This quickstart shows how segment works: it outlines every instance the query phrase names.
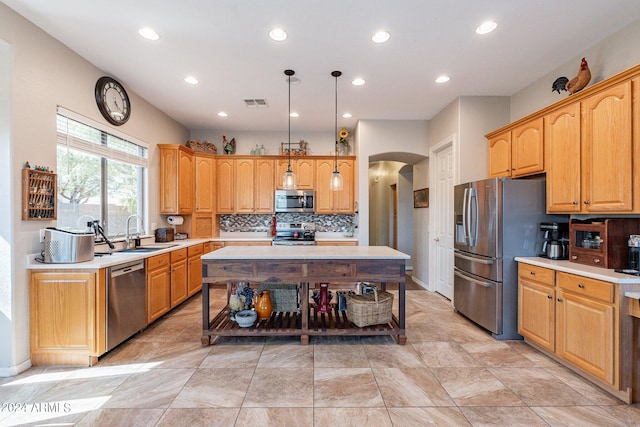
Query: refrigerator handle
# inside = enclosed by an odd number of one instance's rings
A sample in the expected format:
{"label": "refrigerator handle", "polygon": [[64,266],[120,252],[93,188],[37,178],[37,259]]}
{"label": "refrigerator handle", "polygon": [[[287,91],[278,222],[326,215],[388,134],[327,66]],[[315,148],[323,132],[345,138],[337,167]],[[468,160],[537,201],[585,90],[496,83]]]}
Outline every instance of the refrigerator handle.
{"label": "refrigerator handle", "polygon": [[465,188],[464,191],[463,201],[462,220],[462,225],[464,236],[463,235],[465,244],[469,245],[468,221],[467,215],[468,197],[469,188]]}
{"label": "refrigerator handle", "polygon": [[475,188],[470,188],[469,190],[466,215],[467,217],[467,227],[469,242],[470,247],[476,246],[477,241],[478,229],[478,203],[477,192]]}
{"label": "refrigerator handle", "polygon": [[456,252],[455,254],[454,252],[454,257],[459,258],[476,263],[487,265],[491,265],[494,263],[492,259],[483,259],[467,256],[461,254]]}
{"label": "refrigerator handle", "polygon": [[491,284],[483,281],[480,281],[476,279],[470,277],[457,271],[454,271],[454,275],[455,275],[463,279],[473,283],[484,287],[489,288],[491,287]]}

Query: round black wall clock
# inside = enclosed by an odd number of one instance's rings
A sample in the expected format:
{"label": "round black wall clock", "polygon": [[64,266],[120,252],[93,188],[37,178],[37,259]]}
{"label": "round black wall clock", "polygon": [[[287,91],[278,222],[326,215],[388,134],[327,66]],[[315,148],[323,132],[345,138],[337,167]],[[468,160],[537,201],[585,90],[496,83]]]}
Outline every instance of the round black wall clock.
{"label": "round black wall clock", "polygon": [[131,106],[129,98],[123,86],[113,78],[105,76],[98,79],[95,88],[95,98],[99,109],[101,113],[107,121],[114,125],[119,126],[127,122],[130,116],[131,110]]}

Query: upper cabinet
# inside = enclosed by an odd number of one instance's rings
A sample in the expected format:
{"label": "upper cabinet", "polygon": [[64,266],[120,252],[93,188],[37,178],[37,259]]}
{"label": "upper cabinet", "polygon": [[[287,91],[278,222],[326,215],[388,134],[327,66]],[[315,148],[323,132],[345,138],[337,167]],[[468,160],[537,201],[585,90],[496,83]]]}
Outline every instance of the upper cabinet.
{"label": "upper cabinet", "polygon": [[234,160],[230,157],[219,157],[216,161],[216,205],[217,213],[234,213],[235,200],[234,175]]}
{"label": "upper cabinet", "polygon": [[520,177],[544,172],[543,119],[539,118],[524,123],[511,130],[489,137],[489,177]]}
{"label": "upper cabinet", "polygon": [[489,175],[518,177],[546,172],[548,213],[589,214],[640,213],[640,130],[640,65],[600,82],[554,104],[487,135],[489,146]]}
{"label": "upper cabinet", "polygon": [[[315,190],[315,161],[313,158],[305,157],[303,158],[291,158],[291,166],[292,170],[296,176],[297,182],[297,189],[304,190]],[[276,185],[278,189],[283,189],[282,182],[282,177],[287,170],[288,166],[288,159],[279,159],[277,163],[278,165],[276,179]]]}
{"label": "upper cabinet", "polygon": [[611,213],[634,212],[634,188],[633,184],[634,166],[634,152],[632,132],[632,82],[627,81],[598,92],[574,104],[570,104],[548,114],[545,118],[545,141],[547,152],[547,212],[552,213]]}
{"label": "upper cabinet", "polygon": [[159,144],[160,156],[160,214],[190,214],[193,210],[194,189],[193,166],[193,158],[191,150],[182,145],[176,144]]}
{"label": "upper cabinet", "polygon": [[195,154],[194,158],[195,170],[195,213],[215,213],[215,159],[207,155]]}
{"label": "upper cabinet", "polygon": [[354,186],[355,164],[353,159],[339,158],[337,163],[339,172],[343,175],[343,190],[339,191],[332,191],[330,188],[330,182],[332,174],[334,170],[334,159],[328,158],[316,160],[316,175],[315,202],[315,212],[319,214],[347,214],[355,212],[354,195]]}

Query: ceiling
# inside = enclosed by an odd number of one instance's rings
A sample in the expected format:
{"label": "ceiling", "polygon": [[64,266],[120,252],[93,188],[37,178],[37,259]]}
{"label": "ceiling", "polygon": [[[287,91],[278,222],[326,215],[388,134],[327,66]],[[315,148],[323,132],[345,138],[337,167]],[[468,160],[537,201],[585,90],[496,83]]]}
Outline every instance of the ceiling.
{"label": "ceiling", "polygon": [[[120,80],[129,92],[134,92],[189,129],[217,129],[245,131],[282,131],[287,129],[288,91],[284,69],[293,68],[301,83],[291,86],[291,109],[301,115],[290,122],[295,131],[332,131],[335,117],[334,69],[344,72],[338,80],[338,111],[353,113],[352,119],[338,118],[338,125],[353,128],[358,120],[429,120],[458,96],[486,95],[509,96],[640,17],[640,0],[556,0],[552,2],[500,0],[304,0],[185,0],[179,1],[157,0],[0,0],[108,74]],[[475,35],[475,28],[488,18],[499,23],[496,31],[484,36]],[[154,42],[140,38],[137,30],[145,25],[154,28],[162,38]],[[391,32],[391,39],[383,44],[373,44],[369,37],[380,28]],[[285,42],[273,42],[267,33],[276,26],[284,28],[289,36]],[[246,108],[245,98],[267,99],[269,108]],[[197,77],[199,84],[191,86],[182,80],[187,74]],[[433,80],[443,73],[452,77],[448,83],[438,84]],[[365,85],[356,87],[350,84],[356,76],[367,80]],[[217,117],[218,111],[228,112],[228,118]]]}

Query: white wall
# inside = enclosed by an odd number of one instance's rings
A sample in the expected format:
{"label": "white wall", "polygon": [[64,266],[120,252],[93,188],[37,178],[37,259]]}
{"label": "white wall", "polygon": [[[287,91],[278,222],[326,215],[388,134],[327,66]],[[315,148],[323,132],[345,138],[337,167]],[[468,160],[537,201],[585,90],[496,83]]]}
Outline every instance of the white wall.
{"label": "white wall", "polygon": [[511,98],[511,104],[510,123],[567,97],[568,92],[563,91],[559,94],[551,90],[552,84],[557,77],[564,76],[571,79],[577,74],[581,59],[585,56],[592,74],[590,85],[594,84],[639,64],[640,58],[640,19],[614,34],[582,52],[577,52],[575,57],[540,78],[515,94]]}
{"label": "white wall", "polygon": [[[424,287],[428,284],[429,270],[429,264],[428,260],[429,252],[429,212],[431,207],[427,208],[423,208],[413,209],[413,265],[413,269],[412,278]],[[413,165],[413,189],[429,188],[429,160],[428,158],[423,161]],[[413,206],[413,200],[411,200],[411,206]]]}
{"label": "white wall", "polygon": [[[1,156],[6,165],[0,165],[0,180],[4,183],[0,188],[0,203],[11,208],[8,216],[3,213],[0,240],[3,249],[8,248],[9,255],[3,262],[11,261],[10,268],[0,267],[3,278],[10,277],[0,283],[0,295],[10,295],[9,301],[3,299],[0,323],[0,376],[10,375],[29,366],[28,284],[25,255],[39,252],[41,248],[38,229],[53,226],[56,222],[21,221],[21,167],[27,159],[31,165],[44,165],[56,170],[56,107],[60,105],[83,116],[108,125],[97,109],[94,97],[94,87],[98,78],[108,73],[97,68],[4,5],[0,3],[0,44],[7,43],[0,51],[0,82],[6,81],[5,74],[11,73],[9,92],[9,111],[0,103],[3,118],[9,117],[9,138],[7,143],[6,130],[7,123],[0,122],[0,151],[8,156]],[[158,153],[155,145],[159,143],[185,143],[189,131],[129,90],[132,108],[130,121],[117,130],[150,144],[149,157],[149,222],[159,222]],[[7,91],[2,84],[2,99],[6,101]]]}
{"label": "white wall", "polygon": [[[413,256],[414,248],[414,239],[413,218],[415,210],[421,210],[413,208],[413,166],[409,166],[405,165],[398,173],[397,193],[398,203],[397,221],[398,223],[397,249],[401,252],[409,254],[412,258],[406,267],[412,269],[415,262],[415,257]],[[420,224],[421,227],[425,225]]]}

